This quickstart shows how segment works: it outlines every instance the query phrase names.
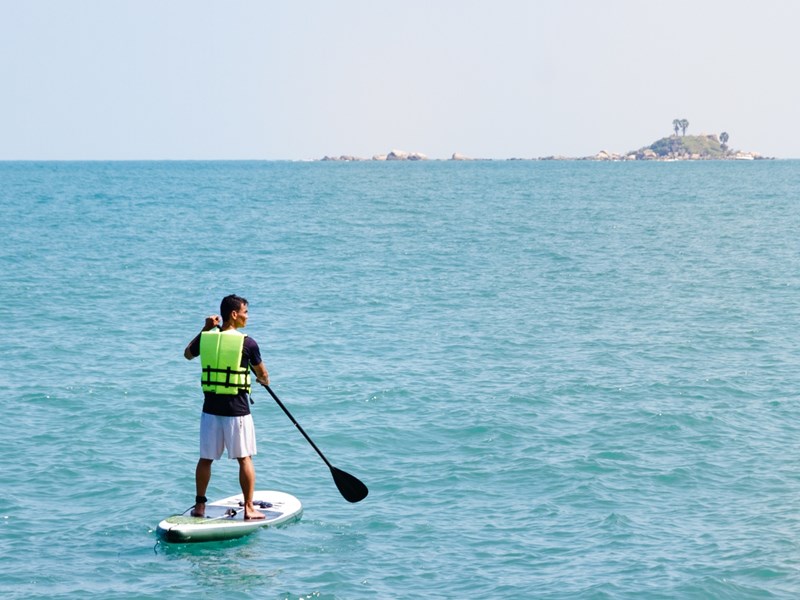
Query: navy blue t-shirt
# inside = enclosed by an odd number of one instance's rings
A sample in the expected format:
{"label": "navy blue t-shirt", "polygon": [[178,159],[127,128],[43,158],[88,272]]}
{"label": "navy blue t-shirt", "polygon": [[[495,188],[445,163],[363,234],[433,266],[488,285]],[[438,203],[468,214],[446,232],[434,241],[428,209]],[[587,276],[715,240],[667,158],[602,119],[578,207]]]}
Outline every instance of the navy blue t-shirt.
{"label": "navy blue t-shirt", "polygon": [[[240,391],[235,395],[224,395],[204,391],[204,399],[203,412],[221,416],[242,416],[250,414],[250,407],[249,396],[245,391]],[[253,338],[245,336],[240,367],[245,368],[256,366],[262,362],[259,346]],[[200,336],[197,336],[189,346],[189,350],[193,357],[200,356]],[[250,381],[255,381],[253,376]]]}

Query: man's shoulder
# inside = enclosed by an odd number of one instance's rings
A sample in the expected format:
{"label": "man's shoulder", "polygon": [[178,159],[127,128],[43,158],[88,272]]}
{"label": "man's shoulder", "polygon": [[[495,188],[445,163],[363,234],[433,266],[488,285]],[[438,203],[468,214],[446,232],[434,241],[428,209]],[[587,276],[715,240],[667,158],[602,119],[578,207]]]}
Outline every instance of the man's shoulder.
{"label": "man's shoulder", "polygon": [[262,362],[260,348],[254,339],[248,336],[244,338],[243,351],[251,365],[256,366]]}

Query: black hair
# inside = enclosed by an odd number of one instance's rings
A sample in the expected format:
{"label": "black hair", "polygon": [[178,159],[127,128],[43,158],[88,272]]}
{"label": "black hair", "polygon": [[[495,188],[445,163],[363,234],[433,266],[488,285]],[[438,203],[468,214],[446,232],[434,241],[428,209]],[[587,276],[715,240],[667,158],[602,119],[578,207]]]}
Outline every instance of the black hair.
{"label": "black hair", "polygon": [[248,301],[244,298],[231,294],[222,299],[220,306],[220,314],[224,322],[229,320],[232,312],[240,310],[243,305],[249,305]]}

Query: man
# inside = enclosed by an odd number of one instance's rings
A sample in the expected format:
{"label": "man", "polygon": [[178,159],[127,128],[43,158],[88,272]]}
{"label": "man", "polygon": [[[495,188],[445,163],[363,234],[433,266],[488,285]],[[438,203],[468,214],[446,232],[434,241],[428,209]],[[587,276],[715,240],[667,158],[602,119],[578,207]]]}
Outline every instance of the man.
{"label": "man", "polygon": [[210,481],[212,462],[222,456],[223,450],[227,449],[229,458],[238,460],[240,485],[244,496],[244,519],[263,519],[264,515],[254,507],[255,472],[251,457],[256,454],[256,439],[250,407],[250,368],[256,376],[256,380],[263,385],[269,385],[269,375],[262,361],[258,345],[253,339],[238,331],[246,326],[248,318],[248,300],[235,295],[223,297],[220,307],[220,314],[207,317],[201,332],[186,347],[184,355],[189,361],[200,355],[202,370],[202,385],[204,400],[200,429],[200,458],[196,467],[196,502],[191,514],[200,517],[204,516],[207,499],[205,495]]}

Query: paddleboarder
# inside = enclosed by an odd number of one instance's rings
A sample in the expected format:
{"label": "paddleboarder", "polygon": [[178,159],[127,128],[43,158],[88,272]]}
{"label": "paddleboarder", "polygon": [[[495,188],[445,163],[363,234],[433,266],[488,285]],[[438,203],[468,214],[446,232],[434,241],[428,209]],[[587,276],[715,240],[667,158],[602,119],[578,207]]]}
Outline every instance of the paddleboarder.
{"label": "paddleboarder", "polygon": [[205,495],[210,481],[212,463],[221,457],[225,448],[230,459],[237,459],[239,463],[239,479],[245,503],[244,510],[245,519],[263,519],[264,515],[253,506],[253,497],[256,476],[252,458],[256,453],[256,440],[250,405],[250,369],[254,373],[259,384],[269,386],[269,376],[262,359],[256,340],[238,331],[246,326],[248,318],[248,300],[236,295],[228,295],[221,301],[220,314],[208,316],[201,331],[186,347],[184,355],[189,361],[200,355],[201,360],[204,400],[200,426],[200,456],[196,468],[196,497],[191,516],[204,517],[207,500]]}

